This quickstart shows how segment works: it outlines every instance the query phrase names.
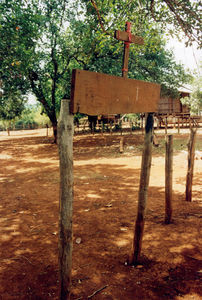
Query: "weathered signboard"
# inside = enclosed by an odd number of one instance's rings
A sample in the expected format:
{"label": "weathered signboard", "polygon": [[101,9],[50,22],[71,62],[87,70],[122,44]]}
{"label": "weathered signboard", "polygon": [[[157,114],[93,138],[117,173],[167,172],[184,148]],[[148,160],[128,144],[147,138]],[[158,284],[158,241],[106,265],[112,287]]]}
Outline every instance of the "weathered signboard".
{"label": "weathered signboard", "polygon": [[81,70],[73,70],[72,75],[71,100],[70,107],[71,113],[76,113],[78,112],[90,115],[109,114],[139,113],[154,112],[158,111],[158,102],[160,98],[160,84],[125,78],[99,73]]}

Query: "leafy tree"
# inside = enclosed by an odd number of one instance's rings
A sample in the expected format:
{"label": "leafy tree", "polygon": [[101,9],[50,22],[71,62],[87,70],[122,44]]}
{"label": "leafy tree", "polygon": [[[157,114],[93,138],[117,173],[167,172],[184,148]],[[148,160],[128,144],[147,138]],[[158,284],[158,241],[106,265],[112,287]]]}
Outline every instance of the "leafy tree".
{"label": "leafy tree", "polygon": [[[0,60],[0,76],[4,85],[4,89],[10,92],[17,90],[24,94],[29,91],[35,94],[38,100],[42,105],[53,126],[55,139],[57,134],[57,116],[61,98],[70,97],[71,72],[73,68],[83,68],[87,70],[99,71],[116,75],[120,74],[122,59],[122,44],[113,38],[113,30],[124,28],[126,19],[134,23],[133,32],[143,36],[145,41],[145,46],[131,46],[130,71],[129,77],[160,82],[168,88],[176,88],[179,83],[185,79],[183,68],[173,62],[174,61],[164,49],[164,43],[162,39],[163,30],[151,22],[151,16],[146,16],[149,10],[147,1],[120,1],[116,0],[102,1],[90,1],[84,0],[69,2],[62,0],[21,0],[17,2],[13,0],[2,0],[0,6],[1,11],[0,20],[0,36],[1,40],[0,49],[0,57],[4,59]],[[180,80],[175,79],[180,76]]]}
{"label": "leafy tree", "polygon": [[82,0],[82,3],[91,3],[94,9],[88,5],[88,12],[96,17],[96,15],[103,31],[108,32],[109,28],[119,20],[128,20],[136,24],[138,28],[146,23],[150,24],[154,23],[159,24],[162,30],[168,32],[169,35],[179,37],[179,33],[184,33],[187,45],[191,45],[193,42],[197,42],[198,46],[201,47],[202,36],[201,13],[201,5],[200,1],[195,1],[159,0],[120,0],[122,1],[116,0]]}
{"label": "leafy tree", "polygon": [[23,97],[22,96],[20,92],[16,91],[15,93],[9,94],[1,94],[0,99],[0,119],[8,123],[7,129],[8,127],[8,135],[9,133],[9,129],[12,121],[14,121],[16,117],[19,117],[22,113],[25,108],[25,98]]}
{"label": "leafy tree", "polygon": [[11,91],[18,88],[22,93],[31,90],[36,96],[38,101],[43,105],[45,112],[51,120],[54,130],[56,142],[57,112],[61,98],[63,97],[70,82],[71,67],[70,69],[71,54],[67,43],[69,34],[66,30],[65,22],[67,23],[70,14],[70,10],[67,6],[66,1],[57,1],[53,0],[47,1],[41,1],[33,0],[28,2],[21,0],[20,5],[14,1],[2,1],[1,6],[2,15],[1,20],[0,34],[3,42],[0,48],[0,54],[3,59],[0,66],[0,77],[4,84],[4,88]]}
{"label": "leafy tree", "polygon": [[202,88],[201,90],[202,82],[202,78],[201,76],[197,76],[192,78],[191,87],[192,90],[190,94],[190,97],[187,97],[181,98],[181,102],[184,104],[188,105],[192,114],[200,114],[200,113],[202,109]]}

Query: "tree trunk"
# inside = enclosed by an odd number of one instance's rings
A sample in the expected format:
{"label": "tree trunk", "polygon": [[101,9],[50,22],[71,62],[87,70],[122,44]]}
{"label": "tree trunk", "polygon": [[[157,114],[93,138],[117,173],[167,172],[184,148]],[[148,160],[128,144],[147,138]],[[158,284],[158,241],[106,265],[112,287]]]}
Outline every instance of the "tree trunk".
{"label": "tree trunk", "polygon": [[59,221],[59,258],[60,280],[60,295],[59,300],[65,300],[70,299],[71,279],[72,255],[72,250],[73,246],[72,239],[72,227],[73,185],[73,126],[73,116],[69,112],[69,100],[61,100],[61,108],[59,121],[58,126],[58,145],[60,164],[60,190]]}
{"label": "tree trunk", "polygon": [[144,145],[142,157],[142,161],[141,170],[139,190],[138,203],[138,209],[136,221],[135,226],[135,231],[134,235],[132,255],[129,258],[129,262],[130,264],[134,264],[136,265],[139,261],[142,246],[142,242],[144,227],[144,219],[147,201],[147,197],[149,182],[150,173],[151,165],[152,152],[153,134],[153,115],[154,114],[150,113],[147,116],[146,121],[145,132]]}
{"label": "tree trunk", "polygon": [[53,131],[54,143],[57,144],[57,121],[53,121],[52,123]]}

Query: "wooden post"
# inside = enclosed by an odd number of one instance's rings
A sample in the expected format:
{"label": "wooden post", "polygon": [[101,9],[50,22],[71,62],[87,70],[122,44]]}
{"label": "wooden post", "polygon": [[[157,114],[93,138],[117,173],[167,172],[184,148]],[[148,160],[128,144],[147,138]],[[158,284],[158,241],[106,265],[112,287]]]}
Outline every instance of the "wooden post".
{"label": "wooden post", "polygon": [[122,136],[120,140],[120,153],[123,153],[124,149],[124,137]]}
{"label": "wooden post", "polygon": [[144,116],[145,115],[141,114],[141,124],[142,134],[144,134]]}
{"label": "wooden post", "polygon": [[140,180],[138,200],[138,209],[136,221],[135,226],[135,231],[134,235],[132,255],[129,258],[129,262],[130,264],[134,264],[136,265],[139,261],[141,251],[143,234],[144,228],[144,220],[147,201],[148,188],[149,184],[150,172],[151,166],[152,150],[153,128],[153,113],[148,113],[146,120],[145,132],[144,145],[142,157],[141,171]]}
{"label": "wooden post", "polygon": [[180,118],[178,116],[178,134],[180,134]]}
{"label": "wooden post", "polygon": [[110,128],[110,135],[112,135],[112,125],[111,121],[109,122]]}
{"label": "wooden post", "polygon": [[167,115],[165,118],[165,133],[167,136]]}
{"label": "wooden post", "polygon": [[165,168],[165,223],[169,225],[172,219],[172,188],[173,168],[173,137],[172,135],[168,135],[166,139],[166,149]]}
{"label": "wooden post", "polygon": [[59,300],[65,300],[70,299],[71,278],[72,256],[72,216],[73,194],[73,126],[73,115],[69,113],[69,100],[61,100],[61,106],[60,115],[58,123],[58,146],[60,166],[60,191],[59,214],[59,258],[60,280],[60,293]]}
{"label": "wooden post", "polygon": [[173,126],[175,130],[176,128],[176,116],[174,114],[174,123]]}
{"label": "wooden post", "polygon": [[191,129],[190,135],[190,139],[188,143],[188,169],[186,179],[186,201],[192,202],[192,185],[193,177],[194,163],[195,149],[196,131],[196,130]]}
{"label": "wooden post", "polygon": [[104,123],[105,122],[101,121],[101,128],[102,136],[104,133]]}

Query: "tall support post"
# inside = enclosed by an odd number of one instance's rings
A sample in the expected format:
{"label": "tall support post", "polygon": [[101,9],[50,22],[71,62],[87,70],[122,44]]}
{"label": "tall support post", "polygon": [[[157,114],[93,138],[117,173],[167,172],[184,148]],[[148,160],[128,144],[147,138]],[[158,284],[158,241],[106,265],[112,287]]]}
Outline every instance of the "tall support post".
{"label": "tall support post", "polygon": [[153,131],[153,113],[149,113],[146,117],[145,136],[144,141],[144,145],[142,157],[141,170],[139,190],[138,201],[138,208],[135,226],[134,239],[133,241],[132,254],[129,258],[129,263],[135,265],[139,262],[142,245],[142,241],[144,228],[144,221],[147,202],[148,189],[149,183],[151,165],[152,153]]}
{"label": "tall support post", "polygon": [[59,300],[70,300],[71,278],[72,256],[72,224],[73,190],[73,132],[74,128],[73,121],[73,115],[69,113],[69,100],[61,100],[61,106],[60,115],[58,123],[58,149],[59,153],[60,175],[60,189],[59,212],[59,259],[60,281],[60,291]]}
{"label": "tall support post", "polygon": [[189,142],[188,143],[188,167],[186,179],[186,201],[192,202],[192,187],[193,177],[194,163],[195,149],[196,131],[196,130],[191,129]]}
{"label": "tall support post", "polygon": [[172,188],[173,168],[173,137],[172,135],[168,135],[166,138],[166,148],[165,167],[165,223],[169,225],[172,219]]}

